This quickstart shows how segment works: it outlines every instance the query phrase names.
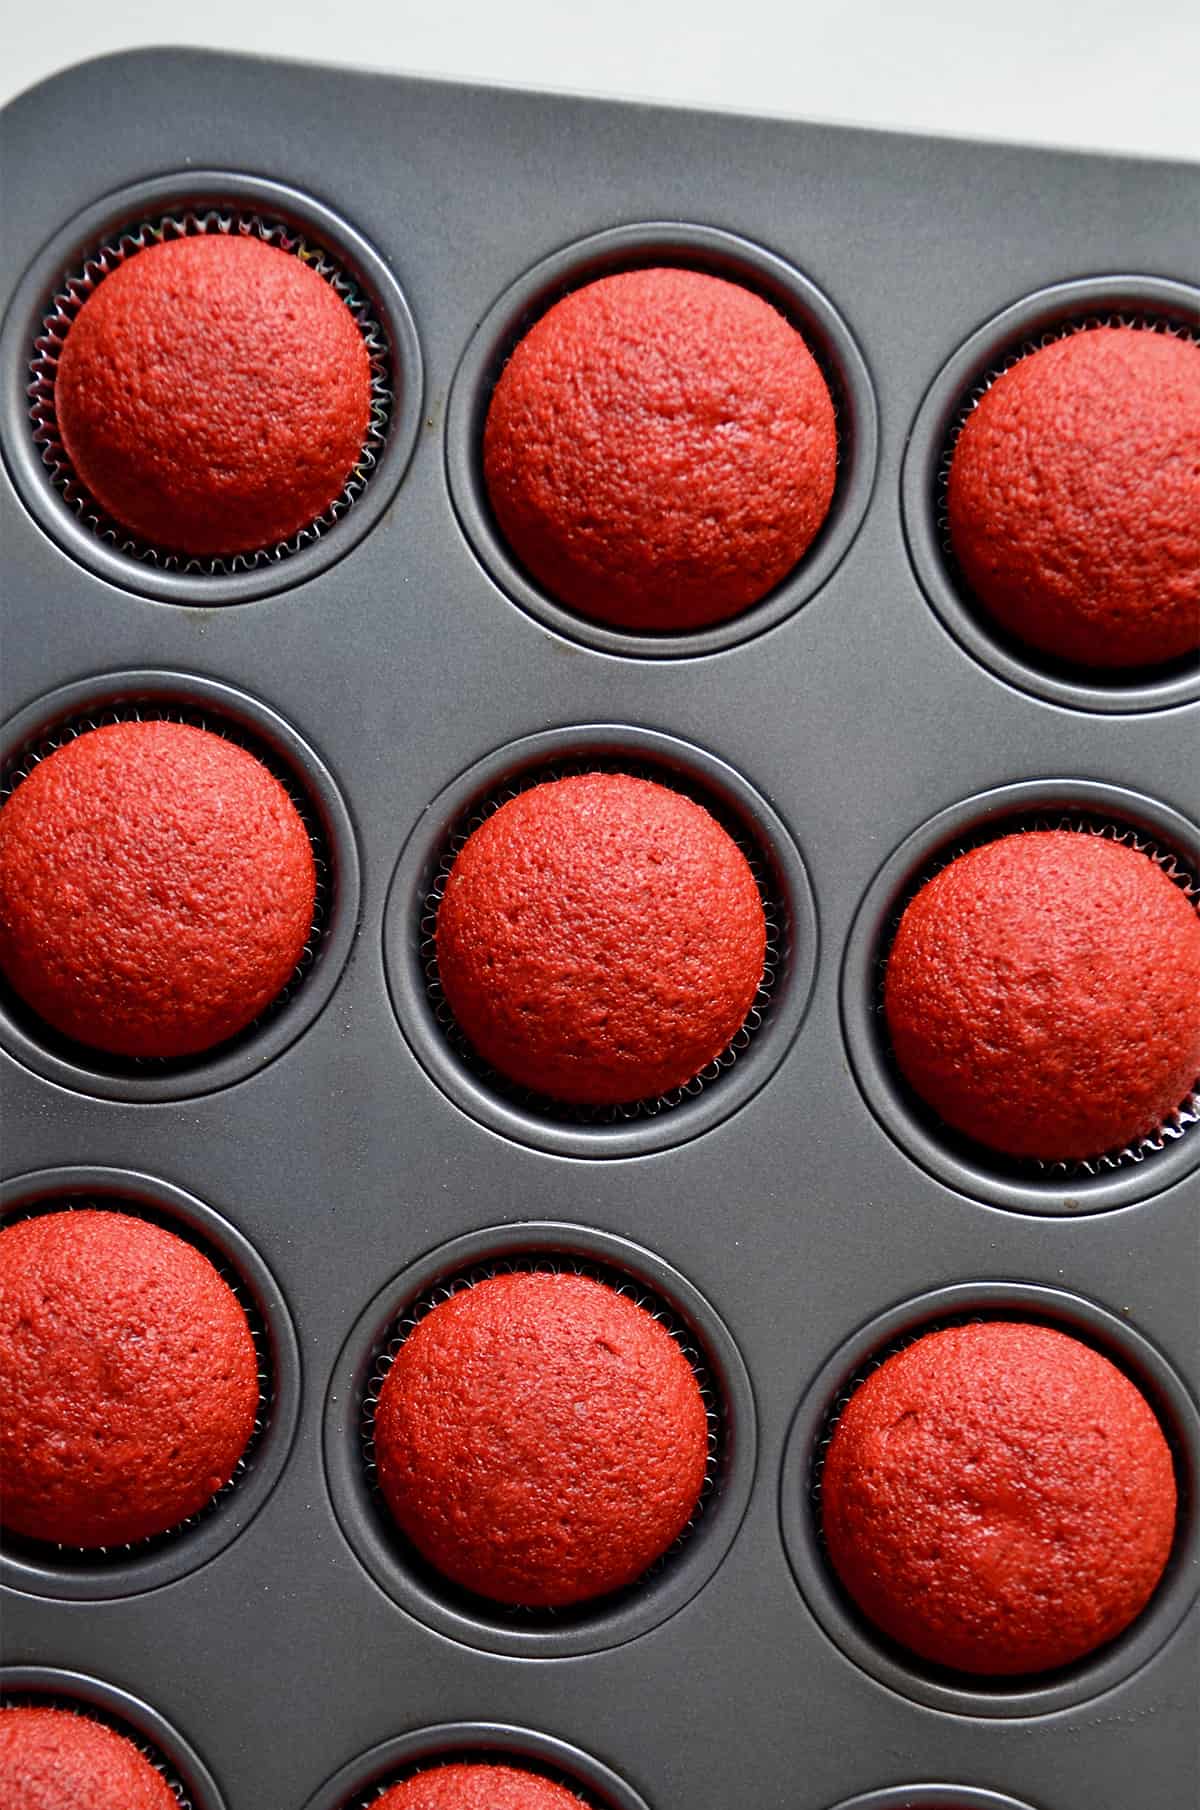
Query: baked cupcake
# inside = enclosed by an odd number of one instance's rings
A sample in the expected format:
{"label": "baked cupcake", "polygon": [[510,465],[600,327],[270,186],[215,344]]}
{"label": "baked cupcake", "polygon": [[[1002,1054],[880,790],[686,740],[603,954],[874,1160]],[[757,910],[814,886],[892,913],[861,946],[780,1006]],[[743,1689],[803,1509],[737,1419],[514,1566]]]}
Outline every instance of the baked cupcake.
{"label": "baked cupcake", "polygon": [[339,496],[361,456],[370,418],[372,373],[364,339],[349,309],[330,284],[299,258],[250,235],[216,233],[160,242],[125,259],[98,284],[71,323],[58,363],[53,397],[60,436],[73,470],[112,520],[153,546],[190,555],[221,557],[273,547],[320,517]]}
{"label": "baked cupcake", "polygon": [[385,1792],[374,1804],[371,1810],[579,1810],[583,1801],[567,1788],[539,1774],[500,1763],[452,1763],[420,1772]]}
{"label": "baked cupcake", "polygon": [[695,271],[670,268],[631,271],[594,281],[559,301],[524,335],[501,374],[488,410],[483,441],[484,478],[495,516],[518,561],[556,600],[603,624],[638,630],[692,630],[718,623],[749,608],[779,584],[803,557],[826,517],[834,492],[838,453],[834,409],[824,378],[800,334],[770,304],[738,284]]}
{"label": "baked cupcake", "polygon": [[1017,1157],[1061,1161],[1089,1159],[1150,1135],[1182,1104],[1200,1074],[1200,916],[1185,894],[1148,855],[1095,834],[1071,830],[1021,832],[990,842],[958,857],[926,884],[907,906],[887,960],[884,999],[887,1025],[898,1067],[915,1092],[951,1126],[992,1149]]}
{"label": "baked cupcake", "polygon": [[700,806],[664,785],[618,773],[591,773],[538,785],[507,802],[474,831],[454,863],[437,916],[436,945],[440,982],[458,1024],[481,1057],[512,1082],[561,1101],[604,1105],[660,1095],[687,1083],[725,1049],[746,1018],[763,976],[766,932],[762,902],[748,863],[727,832]]}
{"label": "baked cupcake", "polygon": [[498,1275],[454,1294],[426,1315],[405,1340],[387,1374],[376,1409],[374,1435],[379,1487],[398,1526],[430,1564],[456,1584],[495,1601],[529,1607],[560,1607],[603,1596],[633,1582],[674,1543],[696,1508],[707,1466],[708,1417],[696,1378],[679,1345],[649,1311],[604,1283],[576,1274],[534,1272]]}
{"label": "baked cupcake", "polygon": [[55,1030],[87,1046],[127,1057],[183,1057],[209,1050],[246,1027],[274,999],[294,972],[312,925],[317,876],[308,832],[283,787],[256,757],[215,733],[174,722],[121,722],[82,734],[40,762],[0,809],[0,970],[15,993]]}
{"label": "baked cupcake", "polygon": [[1176,1492],[1170,1451],[1154,1413],[1133,1383],[1098,1351],[1065,1334],[1033,1323],[988,1322],[932,1332],[887,1360],[854,1392],[834,1430],[821,1478],[821,1521],[829,1558],[841,1582],[867,1618],[893,1640],[925,1660],[971,1674],[1003,1676],[1042,1672],[1078,1661],[1121,1634],[1144,1609],[1162,1576],[1175,1534]]}
{"label": "baked cupcake", "polygon": [[179,1810],[179,1801],[161,1774],[127,1737],[81,1713],[48,1705],[0,1706],[0,1801],[6,1810]]}
{"label": "baked cupcake", "polygon": [[188,1242],[150,1222],[116,1211],[82,1210],[50,1213],[11,1224],[0,1232],[0,1467],[4,1480],[0,1517],[10,1533],[78,1548],[114,1547],[164,1533],[198,1512],[230,1479],[253,1433],[259,1400],[257,1355],[245,1312],[209,1260]]}
{"label": "baked cupcake", "polygon": [[1125,327],[1096,327],[1075,333],[1030,353],[996,380],[969,414],[952,454],[947,499],[951,545],[966,582],[985,611],[1019,641],[1065,661],[1105,669],[1146,667],[1194,653],[1200,641],[1200,344],[1174,335]]}

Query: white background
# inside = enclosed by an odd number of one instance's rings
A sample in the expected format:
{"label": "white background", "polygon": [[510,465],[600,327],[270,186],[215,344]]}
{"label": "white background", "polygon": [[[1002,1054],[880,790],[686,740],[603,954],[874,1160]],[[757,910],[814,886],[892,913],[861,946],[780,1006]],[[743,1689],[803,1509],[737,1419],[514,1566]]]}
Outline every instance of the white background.
{"label": "white background", "polygon": [[581,0],[395,0],[310,0],[275,11],[255,0],[207,0],[189,7],[172,0],[10,0],[0,46],[0,103],[62,66],[116,49],[149,44],[187,44],[452,77],[734,108],[797,117],[1185,158],[1200,158],[1200,0],[880,0],[772,3],[768,0]]}

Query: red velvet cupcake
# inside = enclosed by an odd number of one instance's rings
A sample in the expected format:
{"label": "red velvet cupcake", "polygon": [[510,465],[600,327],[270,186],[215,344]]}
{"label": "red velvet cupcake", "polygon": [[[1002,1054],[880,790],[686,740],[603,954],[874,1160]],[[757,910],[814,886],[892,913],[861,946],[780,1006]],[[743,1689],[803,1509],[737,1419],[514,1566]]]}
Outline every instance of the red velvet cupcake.
{"label": "red velvet cupcake", "polygon": [[583,1801],[566,1788],[540,1775],[501,1763],[454,1763],[421,1772],[386,1791],[372,1810],[580,1810]]}
{"label": "red velvet cupcake", "polygon": [[1098,668],[1140,667],[1176,659],[1200,648],[1200,344],[1168,334],[1123,327],[1098,327],[1078,332],[1030,353],[995,381],[968,416],[953,454],[947,491],[952,550],[973,593],[990,614],[1018,640],[1061,659]]}
{"label": "red velvet cupcake", "polygon": [[121,1212],[82,1210],[51,1213],[11,1224],[0,1233],[0,1459],[3,1525],[14,1534],[80,1548],[114,1547],[166,1532],[197,1512],[229,1481],[253,1431],[259,1403],[258,1359],[245,1312],[209,1260],[189,1243],[156,1225]]}
{"label": "red velvet cupcake", "polygon": [[317,876],[308,832],[283,787],[256,757],[216,734],[173,722],[122,722],[82,734],[40,762],[0,810],[0,970],[14,991],[55,1030],[84,1044],[126,1057],[183,1057],[206,1051],[242,1030],[276,997],[293,973],[312,926]]}
{"label": "red velvet cupcake", "polygon": [[1052,1160],[1086,1160],[1151,1134],[1182,1104],[1200,1074],[1200,916],[1183,892],[1148,855],[1096,835],[1068,830],[1012,834],[961,855],[926,884],[906,908],[886,965],[885,1012],[896,1061],[911,1086],[947,1123],[993,1149],[1015,1156]]}
{"label": "red velvet cupcake", "polygon": [[695,1510],[707,1466],[708,1417],[695,1375],[675,1340],[644,1307],[599,1281],[573,1274],[520,1273],[497,1275],[453,1295],[423,1318],[402,1345],[383,1384],[374,1423],[379,1486],[398,1525],[427,1560],[453,1582],[496,1601],[533,1607],[566,1606],[603,1595],[631,1583],[673,1544]]}
{"label": "red velvet cupcake", "polygon": [[591,282],[554,305],[520,341],[499,379],[488,411],[483,442],[484,474],[492,509],[517,559],[555,599],[604,624],[637,630],[692,630],[723,621],[759,601],[789,574],[814,540],[829,510],[836,478],[837,435],[830,391],[802,337],[768,302],[736,283],[694,271],[669,268],[630,271]]}
{"label": "red velvet cupcake", "polygon": [[59,432],[75,473],[112,519],[153,546],[199,556],[225,556],[273,547],[320,517],[339,496],[361,455],[371,412],[370,358],[354,317],[334,288],[299,258],[250,235],[212,233],[161,242],[126,258],[93,290],[71,325],[58,364],[54,395]]}
{"label": "red velvet cupcake", "polygon": [[440,982],[457,1021],[478,1053],[500,1073],[527,1088],[570,1103],[615,1104],[663,1094],[688,1082],[725,1049],[744,1021],[762,980],[766,933],[762,903],[747,861],[725,830],[700,806],[667,787],[623,774],[592,773],[538,785],[506,803],[473,833],[454,864],[438,914],[436,942]]}
{"label": "red velvet cupcake", "polygon": [[179,1801],[166,1781],[128,1738],[84,1715],[47,1705],[0,1707],[0,1802],[5,1810],[179,1810]]}
{"label": "red velvet cupcake", "polygon": [[1144,1610],[1165,1568],[1175,1532],[1176,1490],[1170,1453],[1157,1419],[1138,1389],[1108,1360],[1080,1341],[1040,1325],[991,1321],[930,1333],[883,1363],[854,1393],[836,1425],[821,1478],[822,1527],[831,1564],[858,1607],[884,1634],[923,1658],[963,1672],[1000,1677],[1041,1672],[1080,1660],[1120,1634]]}

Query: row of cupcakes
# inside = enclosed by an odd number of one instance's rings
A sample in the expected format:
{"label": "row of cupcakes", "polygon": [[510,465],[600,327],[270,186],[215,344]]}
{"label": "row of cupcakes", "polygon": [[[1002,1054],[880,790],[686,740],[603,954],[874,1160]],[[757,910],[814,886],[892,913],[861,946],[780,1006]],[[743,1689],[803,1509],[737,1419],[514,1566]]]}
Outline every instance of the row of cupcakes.
{"label": "row of cupcakes", "polygon": [[[755,1483],[753,1388],[726,1327],[686,1280],[634,1246],[570,1227],[524,1227],[473,1239],[482,1258],[467,1264],[462,1241],[429,1256],[382,1292],[348,1338],[328,1391],[325,1453],[334,1507],[353,1546],[386,1588],[429,1624],[500,1652],[591,1652],[653,1626],[691,1598],[729,1551]],[[1017,1713],[1030,1691],[1074,1701],[1153,1653],[1186,1608],[1195,1525],[1196,1413],[1168,1363],[1109,1314],[1061,1291],[969,1284],[886,1314],[836,1355],[805,1397],[786,1454],[780,1507],[793,1570],[820,1618],[866,1630],[907,1689],[984,1715]],[[261,1498],[285,1463],[298,1390],[280,1308],[208,1243],[160,1209],[153,1216],[115,1195],[21,1206],[0,1232],[0,1386],[5,1494],[0,1516],[22,1579],[38,1592],[84,1565],[85,1593],[100,1598],[182,1574],[151,1561],[247,1486]],[[1153,1599],[1159,1607],[1127,1651],[1109,1650],[1140,1623]],[[1002,1689],[995,1706],[960,1695]]]}
{"label": "row of cupcakes", "polygon": [[[687,775],[642,768],[635,747],[539,778],[537,768],[477,801],[426,874],[421,920],[404,919],[401,956],[423,972],[444,1061],[494,1077],[512,1095],[584,1121],[664,1109],[715,1081],[770,1013],[781,968],[815,961],[815,926],[804,918],[801,877],[782,898],[771,851]],[[265,747],[195,721],[154,714],[153,700],[95,728],[75,723],[18,761],[0,812],[0,975],[30,1022],[88,1060],[87,1051],[152,1072],[221,1053],[299,987],[318,960],[336,881],[314,801]],[[876,1016],[894,1074],[940,1128],[1000,1160],[1077,1166],[1181,1134],[1193,1118],[1200,1063],[1200,932],[1196,875],[1183,856],[1091,811],[1052,827],[992,828],[977,844],[937,850],[901,899],[881,948]]]}
{"label": "row of cupcakes", "polygon": [[[533,283],[515,339],[480,351],[484,404],[472,413],[471,475],[450,471],[464,522],[553,607],[600,629],[681,638],[742,617],[801,572],[827,530],[836,495],[866,435],[865,366],[833,310],[780,262],[728,237],[733,276],[716,270],[704,229],[680,230],[656,266],[618,235],[606,256],[592,250]],[[408,310],[391,347],[363,286],[311,234],[230,205],[117,223],[66,278],[31,350],[31,433],[55,488],[99,535],[133,555],[215,576],[279,557],[327,533],[366,489],[404,400],[404,435],[411,441],[421,380]],[[1200,354],[1195,305],[1181,291],[1173,306],[1078,308],[1059,330],[998,350],[945,428],[946,456],[927,503],[945,527],[948,567],[1000,639],[1073,674],[1137,680],[1195,658],[1200,641],[1200,538],[1194,488],[1200,445]]]}
{"label": "row of cupcakes", "polygon": [[[101,1681],[45,1668],[17,1668],[15,1687],[0,1705],[0,1781],[15,1788],[21,1810],[79,1810],[85,1799],[89,1810],[224,1810],[224,1799],[204,1762],[154,1710]],[[308,1802],[304,1810],[647,1810],[644,1799],[609,1767],[561,1739],[497,1723],[459,1723],[415,1730],[384,1742],[341,1767]],[[1009,1796],[964,1785],[918,1783],[891,1786],[843,1801],[831,1810],[1030,1810]]]}

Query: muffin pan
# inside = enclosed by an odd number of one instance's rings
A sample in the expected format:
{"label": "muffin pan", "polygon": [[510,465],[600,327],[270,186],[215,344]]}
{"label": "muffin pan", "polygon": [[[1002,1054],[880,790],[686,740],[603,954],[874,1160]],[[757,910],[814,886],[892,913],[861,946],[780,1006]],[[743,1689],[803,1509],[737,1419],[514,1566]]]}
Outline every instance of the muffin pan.
{"label": "muffin pan", "polygon": [[[924,872],[965,842],[1047,815],[1139,839],[1185,878],[1200,874],[1200,668],[1093,679],[1001,644],[973,615],[940,539],[939,472],[965,399],[1022,344],[1101,318],[1200,332],[1199,176],[1190,168],[512,93],[181,52],[146,52],[66,71],[7,109],[1,513],[9,598],[0,750],[6,773],[99,714],[180,712],[262,750],[304,806],[326,876],[310,958],[283,1003],[232,1045],[194,1063],[116,1066],[52,1040],[8,998],[0,1000],[6,1214],[105,1197],[174,1224],[218,1256],[256,1307],[270,1364],[264,1431],[214,1510],[146,1551],[80,1558],[14,1541],[3,1559],[5,1691],[99,1708],[159,1753],[195,1810],[357,1810],[414,1766],[459,1756],[512,1758],[569,1783],[594,1810],[721,1810],[746,1801],[807,1810],[1103,1810],[1191,1810],[1197,1774],[1200,1132],[1185,1109],[1158,1144],[1078,1172],[1021,1173],[962,1145],[915,1107],[893,1072],[877,1014],[878,967],[897,910]],[[995,1312],[1061,1323],[1113,1356],[1152,1397],[1173,1445],[1182,1502],[1176,1550],[1158,1594],[1128,1634],[1068,1673],[989,1686],[934,1673],[860,1625],[824,1565],[814,1504],[822,1435],[860,1368],[920,1327]],[[523,327],[580,280],[659,262],[733,275],[783,308],[822,364],[838,410],[838,483],[827,524],[794,575],[741,618],[677,639],[600,629],[542,595],[501,545],[482,489],[478,440],[492,380]],[[452,1280],[515,1262],[597,1269],[661,1304],[712,1389],[714,1485],[688,1537],[620,1598],[554,1619],[497,1614],[431,1581],[378,1515],[367,1465],[370,1381],[406,1312]],[[100,250],[152,229],[225,230],[241,223],[297,235],[360,293],[387,342],[387,434],[353,501],[304,545],[226,572],[141,557],[74,509],[41,455],[31,368],[46,315]],[[439,1008],[428,935],[446,852],[476,814],[534,776],[594,763],[634,767],[709,801],[751,854],[772,921],[771,985],[730,1052],[693,1088],[597,1123],[510,1093],[462,1059]]]}

